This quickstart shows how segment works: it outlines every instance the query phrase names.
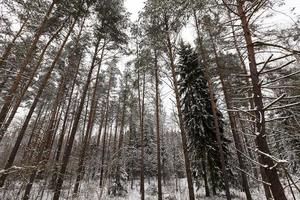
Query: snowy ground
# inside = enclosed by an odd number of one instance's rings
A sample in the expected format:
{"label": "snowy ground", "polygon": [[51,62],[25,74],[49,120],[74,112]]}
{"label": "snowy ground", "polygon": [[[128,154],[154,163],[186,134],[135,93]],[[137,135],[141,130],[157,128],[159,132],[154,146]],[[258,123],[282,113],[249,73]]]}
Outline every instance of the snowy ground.
{"label": "snowy ground", "polygon": [[[72,194],[73,185],[68,181],[64,186],[64,190],[61,196],[62,200],[118,200],[140,200],[139,187],[139,182],[137,181],[133,184],[133,188],[132,190],[129,182],[127,190],[129,192],[123,197],[116,197],[108,196],[105,190],[101,192],[98,186],[99,185],[98,180],[94,182],[87,182],[83,184],[80,193],[79,197],[73,197]],[[175,184],[171,183],[163,187],[163,200],[188,200],[188,192],[185,180],[182,179],[179,183],[176,192]],[[19,192],[24,190],[24,186],[21,186],[21,184],[15,184],[8,188],[0,190],[0,200],[20,200],[23,194]],[[30,199],[35,200],[51,200],[53,194],[51,190],[48,190],[46,186],[41,183],[39,184],[35,184],[33,190],[33,194]],[[155,180],[151,180],[149,185],[149,181],[145,181],[145,188],[146,200],[156,200],[157,198],[155,194],[156,187]],[[207,200],[224,200],[226,199],[224,194],[220,194],[219,196],[205,197],[205,193],[204,189],[200,189],[196,194],[196,199]],[[253,188],[251,192],[253,196],[253,200],[263,200],[264,198],[263,189]],[[246,199],[243,192],[237,190],[231,189],[232,199],[235,200],[242,200]],[[288,196],[288,200],[294,200],[290,192],[290,188],[286,188],[285,191]],[[297,200],[300,200],[300,195],[295,188],[294,191]]]}

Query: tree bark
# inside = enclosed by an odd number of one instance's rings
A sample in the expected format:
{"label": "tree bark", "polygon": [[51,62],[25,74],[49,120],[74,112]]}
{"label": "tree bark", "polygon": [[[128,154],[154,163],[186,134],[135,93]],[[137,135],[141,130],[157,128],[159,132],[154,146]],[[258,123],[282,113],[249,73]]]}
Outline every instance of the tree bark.
{"label": "tree bark", "polygon": [[[17,138],[11,153],[5,165],[4,169],[6,170],[12,166],[24,136],[29,123],[33,113],[40,98],[48,82],[51,77],[52,72],[58,61],[66,43],[75,25],[76,21],[74,20],[67,35],[64,40],[60,47],[59,51],[57,52],[56,56],[53,61],[42,81],[42,83],[32,104],[24,122],[20,131],[18,134]],[[0,187],[3,187],[5,182],[6,178],[9,174],[5,173],[0,177]]]}
{"label": "tree bark", "polygon": [[[4,121],[9,111],[12,101],[15,96],[17,90],[23,76],[24,71],[25,71],[27,66],[31,61],[33,57],[35,49],[44,29],[46,25],[50,15],[54,7],[54,6],[57,2],[57,0],[53,0],[45,15],[43,20],[36,32],[33,40],[30,47],[29,47],[23,62],[22,62],[15,78],[13,82],[8,91],[7,95],[5,96],[3,105],[0,112],[0,126],[2,127]],[[2,184],[0,180],[0,188]]]}
{"label": "tree bark", "polygon": [[261,84],[259,78],[259,73],[257,69],[254,46],[253,47],[252,37],[247,16],[244,7],[245,1],[237,0],[237,9],[238,13],[242,26],[245,41],[247,46],[247,50],[250,70],[250,74],[253,90],[255,108],[255,113],[256,137],[255,141],[258,149],[261,153],[258,154],[260,164],[264,167],[265,178],[262,171],[263,182],[270,183],[270,188],[274,199],[277,200],[287,200],[287,199],[284,193],[284,190],[280,182],[277,172],[276,164],[274,162],[270,157],[270,152],[268,144],[266,139],[265,120],[265,113],[264,106],[262,98]]}
{"label": "tree bark", "polygon": [[226,198],[227,200],[231,200],[230,189],[228,181],[228,178],[226,170],[225,159],[222,143],[219,122],[218,118],[217,107],[215,101],[213,90],[213,88],[209,75],[208,66],[208,62],[206,61],[206,57],[201,38],[200,32],[199,25],[195,11],[194,12],[194,18],[196,25],[198,40],[198,51],[199,55],[202,54],[202,60],[204,67],[204,74],[205,78],[207,81],[208,90],[213,117],[213,123],[215,131],[217,142],[220,159],[222,175],[223,177],[225,188]]}
{"label": "tree bark", "polygon": [[100,44],[100,40],[98,37],[98,40],[95,46],[95,49],[92,61],[85,84],[82,91],[82,97],[81,95],[79,106],[75,114],[74,122],[72,126],[72,129],[70,133],[70,137],[66,146],[63,157],[60,171],[58,175],[57,180],[56,186],[54,192],[53,200],[59,200],[60,195],[62,187],[64,180],[64,176],[66,172],[72,149],[75,137],[79,123],[81,115],[81,113],[83,109],[86,96],[92,76],[93,68],[94,70],[97,55],[99,46]]}
{"label": "tree bark", "polygon": [[[14,105],[13,106],[12,111],[11,111],[7,120],[2,122],[4,123],[0,127],[0,142],[1,142],[4,136],[4,135],[11,123],[21,103],[25,94],[32,83],[36,74],[36,73],[42,62],[47,49],[52,42],[58,35],[60,33],[64,26],[61,26],[49,40],[46,44],[43,50],[38,59],[38,61],[36,65],[34,66],[29,78],[29,79],[24,88],[22,88],[21,93],[16,97],[16,101]],[[10,103],[9,107],[11,105]]]}
{"label": "tree bark", "polygon": [[86,153],[88,150],[90,142],[90,136],[92,132],[93,127],[97,108],[97,92],[100,73],[105,48],[103,47],[100,59],[96,77],[96,80],[93,93],[92,96],[92,100],[91,102],[89,115],[86,132],[84,137],[79,160],[77,171],[77,175],[73,193],[75,195],[78,193],[80,181],[84,175],[84,163],[86,155]]}
{"label": "tree bark", "polygon": [[157,50],[154,50],[155,61],[154,65],[155,75],[155,91],[156,95],[155,100],[156,120],[156,130],[157,148],[157,173],[158,191],[158,200],[162,200],[162,190],[161,171],[161,158],[160,153],[161,155],[160,148],[160,111],[159,106],[160,108],[159,99],[160,98],[159,91],[159,76],[158,65]]}
{"label": "tree bark", "polygon": [[[240,137],[237,131],[237,127],[236,120],[232,112],[226,112],[228,113],[231,130],[233,137],[236,149],[237,149],[237,155],[240,169],[244,171],[241,171],[242,183],[243,188],[247,198],[247,200],[252,200],[251,192],[250,191],[247,176],[245,172],[246,168],[242,155],[245,154],[244,151]],[[223,71],[219,58],[215,44],[211,33],[209,30],[209,34],[212,42],[213,50],[213,51],[215,55],[215,59],[217,67],[217,71],[220,79],[223,92],[227,109],[230,110],[232,109],[232,104],[231,106],[232,99],[230,95],[228,94],[227,85],[225,84]]]}
{"label": "tree bark", "polygon": [[145,185],[144,164],[144,110],[145,102],[144,104],[145,96],[145,72],[143,69],[142,89],[142,93],[141,95],[140,86],[140,69],[138,69],[138,89],[139,109],[140,127],[140,131],[141,137],[140,141],[141,147],[140,169],[141,170],[140,179],[140,186],[141,200],[145,200]]}
{"label": "tree bark", "polygon": [[192,174],[190,166],[190,162],[188,154],[186,132],[184,125],[183,116],[181,109],[180,102],[180,96],[178,86],[178,82],[176,72],[176,68],[174,60],[174,56],[173,49],[169,33],[169,24],[167,16],[165,16],[165,27],[167,44],[168,54],[170,60],[171,74],[172,72],[173,89],[175,94],[176,104],[178,114],[179,124],[182,142],[184,157],[185,163],[185,167],[187,178],[189,194],[189,198],[190,200],[194,200],[195,199],[193,183],[192,176]]}
{"label": "tree bark", "polygon": [[112,72],[110,72],[110,74],[108,88],[106,99],[106,105],[105,116],[103,141],[101,157],[100,177],[100,188],[104,187],[103,186],[103,182],[105,174],[103,173],[107,170],[104,167],[105,162],[106,150],[106,144],[107,144],[106,140],[107,140],[106,138],[108,134],[107,131],[109,113],[110,101],[110,95],[112,84]]}

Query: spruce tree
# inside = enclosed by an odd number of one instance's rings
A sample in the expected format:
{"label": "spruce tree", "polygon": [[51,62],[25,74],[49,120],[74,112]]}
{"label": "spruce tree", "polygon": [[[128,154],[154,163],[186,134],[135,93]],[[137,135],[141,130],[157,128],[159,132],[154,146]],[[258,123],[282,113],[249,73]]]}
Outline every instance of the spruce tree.
{"label": "spruce tree", "polygon": [[[191,165],[196,183],[199,189],[201,179],[205,181],[206,196],[210,195],[209,190],[207,166],[210,166],[210,177],[213,187],[222,188],[221,166],[218,149],[216,135],[213,125],[213,117],[211,105],[209,99],[208,89],[207,84],[202,67],[199,63],[197,53],[192,49],[190,45],[186,45],[182,43],[179,55],[178,73],[180,77],[179,84],[181,99],[181,107],[184,117],[184,121],[187,132],[189,155],[192,161]],[[223,136],[222,139],[223,149],[227,158],[229,153],[227,147],[229,141]],[[221,112],[218,111],[219,117],[220,131],[223,135],[223,123]]]}

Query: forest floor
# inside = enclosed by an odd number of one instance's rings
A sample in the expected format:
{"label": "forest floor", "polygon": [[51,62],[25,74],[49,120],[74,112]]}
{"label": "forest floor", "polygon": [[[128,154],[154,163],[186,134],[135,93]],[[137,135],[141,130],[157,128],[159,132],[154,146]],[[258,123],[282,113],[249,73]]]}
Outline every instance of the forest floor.
{"label": "forest floor", "polygon": [[[127,193],[121,197],[109,196],[107,190],[102,190],[102,194],[98,187],[99,183],[98,181],[94,181],[86,182],[81,186],[80,194],[76,197],[72,196],[73,184],[71,182],[64,184],[64,190],[61,195],[60,199],[65,200],[133,200],[140,200],[139,185],[138,181],[134,182],[131,190],[131,185],[129,182],[127,188]],[[188,191],[185,180],[181,179],[177,185],[177,191],[176,188],[175,183],[167,183],[163,188],[163,200],[188,200]],[[19,192],[24,189],[24,185],[20,184],[14,184],[8,188],[4,188],[0,190],[0,200],[18,200],[22,199],[22,194]],[[51,200],[53,196],[53,191],[47,188],[41,181],[40,184],[34,184],[30,200]],[[156,185],[155,180],[145,181],[145,200],[156,200],[157,198]],[[202,186],[196,193],[196,199],[207,200],[225,200],[225,193],[219,193],[219,195],[210,197],[205,197],[205,192]],[[254,200],[261,200],[265,199],[264,197],[263,188],[252,188],[251,193]],[[245,194],[240,190],[231,188],[232,200],[246,200]],[[288,200],[300,200],[300,193],[294,188],[295,199],[290,191],[290,188],[286,187],[285,191],[288,197]]]}

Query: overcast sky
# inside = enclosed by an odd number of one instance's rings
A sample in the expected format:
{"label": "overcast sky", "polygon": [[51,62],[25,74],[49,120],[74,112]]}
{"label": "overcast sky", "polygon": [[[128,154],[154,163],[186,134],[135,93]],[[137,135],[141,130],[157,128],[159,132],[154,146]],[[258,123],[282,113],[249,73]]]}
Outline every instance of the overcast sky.
{"label": "overcast sky", "polygon": [[[284,0],[285,4],[286,5],[278,10],[283,12],[280,17],[283,20],[290,20],[289,18],[284,15],[291,15],[291,9],[293,9],[294,7],[293,13],[300,15],[300,0]],[[147,0],[125,0],[125,6],[130,13],[132,13],[131,18],[132,22],[133,21],[137,20],[138,16],[138,12],[142,10],[144,6],[144,2]]]}

